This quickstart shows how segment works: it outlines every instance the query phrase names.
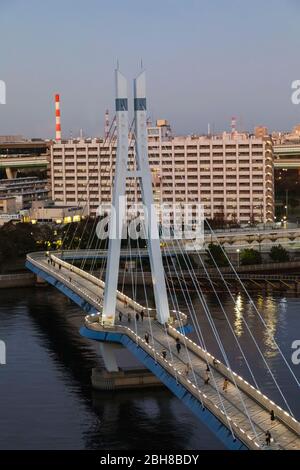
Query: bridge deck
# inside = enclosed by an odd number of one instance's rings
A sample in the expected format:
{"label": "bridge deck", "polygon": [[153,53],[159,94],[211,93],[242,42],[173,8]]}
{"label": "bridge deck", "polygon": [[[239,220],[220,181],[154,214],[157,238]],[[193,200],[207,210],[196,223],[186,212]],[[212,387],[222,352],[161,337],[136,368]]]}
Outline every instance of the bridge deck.
{"label": "bridge deck", "polygon": [[[273,440],[270,449],[300,450],[300,438],[299,433],[277,417],[276,411],[281,409],[274,405],[262,406],[251,394],[253,387],[249,385],[249,394],[246,386],[241,387],[243,379],[238,379],[234,385],[231,374],[226,373],[226,367],[218,361],[214,368],[210,355],[210,380],[208,384],[204,383],[208,356],[203,357],[204,351],[199,355],[200,348],[190,340],[179,333],[171,325],[167,330],[153,318],[135,321],[135,311],[133,306],[118,300],[117,309],[125,314],[120,322],[113,327],[104,327],[98,322],[94,322],[91,315],[91,320],[87,326],[96,331],[117,331],[129,336],[139,343],[142,348],[164,367],[199,400],[214,413],[224,425],[233,429],[236,436],[243,442],[252,442],[252,448],[265,448],[265,431],[270,430]],[[55,266],[49,264],[45,255],[28,256],[28,261],[44,273],[49,274],[88,302],[96,310],[101,310],[101,300],[103,289],[99,284],[99,280],[89,275],[81,274],[79,269],[73,267],[55,258]],[[180,337],[182,345],[187,344],[177,354],[175,337]],[[150,333],[151,329],[154,336],[150,338],[151,349],[146,343],[144,339],[146,332]],[[229,377],[228,391],[223,391],[224,376]],[[184,372],[187,363],[192,364],[192,371],[187,376]],[[271,423],[269,410],[274,408],[276,420]],[[168,352],[165,360],[161,354],[163,348]],[[127,313],[133,316],[131,322],[127,320]],[[235,373],[233,377],[239,377]],[[243,440],[244,435],[248,437]]]}

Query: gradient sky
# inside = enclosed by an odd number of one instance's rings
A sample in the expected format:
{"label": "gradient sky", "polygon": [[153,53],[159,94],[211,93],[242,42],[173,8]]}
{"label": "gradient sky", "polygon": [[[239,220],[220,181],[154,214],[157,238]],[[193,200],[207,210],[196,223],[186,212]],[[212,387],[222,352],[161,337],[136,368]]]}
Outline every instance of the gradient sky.
{"label": "gradient sky", "polygon": [[54,111],[53,94],[60,91],[63,137],[77,136],[81,127],[86,135],[102,135],[105,108],[113,109],[114,95],[114,69],[118,58],[121,70],[130,80],[138,73],[141,57],[147,71],[148,89],[148,107],[152,118],[167,118],[176,133],[206,133],[208,121],[216,132],[229,129],[231,116],[238,116],[238,129],[252,129],[255,124],[265,124],[271,129],[287,130],[300,121],[300,107],[291,103],[291,82],[300,78],[300,0],[294,0],[89,0],[0,0],[0,79],[5,81],[7,86],[7,105],[0,105],[0,134],[22,134],[28,137],[54,137]]}

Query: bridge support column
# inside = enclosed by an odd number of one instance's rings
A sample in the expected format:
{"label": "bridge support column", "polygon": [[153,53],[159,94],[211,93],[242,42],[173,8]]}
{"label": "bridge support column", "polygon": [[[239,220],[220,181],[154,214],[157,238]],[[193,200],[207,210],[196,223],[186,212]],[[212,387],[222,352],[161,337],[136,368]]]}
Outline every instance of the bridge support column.
{"label": "bridge support column", "polygon": [[100,350],[106,370],[109,372],[118,372],[119,370],[115,354],[115,350],[120,347],[118,345],[106,343],[107,344],[101,343],[100,344]]}
{"label": "bridge support column", "polygon": [[6,175],[8,179],[15,179],[17,175],[17,169],[8,167],[6,169]]}

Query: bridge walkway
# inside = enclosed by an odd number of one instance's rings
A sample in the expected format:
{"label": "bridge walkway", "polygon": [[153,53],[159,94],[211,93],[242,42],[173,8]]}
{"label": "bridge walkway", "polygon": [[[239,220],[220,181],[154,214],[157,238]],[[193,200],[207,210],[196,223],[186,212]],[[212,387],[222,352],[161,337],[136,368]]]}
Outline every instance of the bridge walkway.
{"label": "bridge walkway", "polygon": [[[152,317],[145,316],[143,321],[135,321],[135,315],[141,306],[123,294],[118,293],[117,304],[117,310],[124,314],[121,322],[117,322],[113,327],[103,327],[99,321],[101,317],[100,313],[87,316],[87,327],[96,331],[118,331],[130,337],[171,374],[206,407],[215,414],[226,427],[231,428],[236,436],[243,441],[243,436],[250,448],[265,448],[265,431],[270,430],[273,440],[269,449],[300,450],[300,437],[297,431],[277,417],[284,411],[266,397],[267,406],[263,406],[252,395],[262,394],[235,373],[236,385],[232,379],[232,372],[223,364],[219,360],[215,366],[212,356],[170,325],[166,329]],[[78,295],[92,306],[95,312],[101,310],[104,283],[98,279],[53,256],[54,264],[49,264],[46,256],[39,254],[35,256],[29,255],[28,259],[38,270],[40,275],[50,276]],[[204,382],[208,360],[210,371],[210,380],[208,384]],[[183,347],[178,355],[175,340],[178,336]],[[227,391],[223,391],[224,377],[229,378],[229,385]],[[192,371],[186,376],[185,371],[187,362],[192,365]],[[276,418],[273,423],[270,419],[270,409],[274,409]],[[152,332],[149,346],[145,340],[145,334]],[[161,356],[164,348],[167,352],[166,360]],[[128,314],[132,317],[129,323],[127,319]],[[296,422],[296,429],[299,424]]]}

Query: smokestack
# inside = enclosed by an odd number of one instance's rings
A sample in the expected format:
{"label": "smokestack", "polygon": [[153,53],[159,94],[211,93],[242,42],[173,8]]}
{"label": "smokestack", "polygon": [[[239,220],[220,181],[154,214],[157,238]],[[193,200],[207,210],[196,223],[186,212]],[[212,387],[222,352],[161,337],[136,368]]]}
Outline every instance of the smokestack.
{"label": "smokestack", "polygon": [[109,110],[106,110],[105,115],[105,122],[104,135],[105,139],[107,139],[109,135],[110,126],[109,115]]}
{"label": "smokestack", "polygon": [[56,130],[55,139],[57,143],[61,143],[61,127],[60,108],[60,96],[61,95],[57,94],[55,96],[55,103],[56,121]]}
{"label": "smokestack", "polygon": [[236,117],[232,117],[231,122],[231,132],[232,134],[236,133]]}

